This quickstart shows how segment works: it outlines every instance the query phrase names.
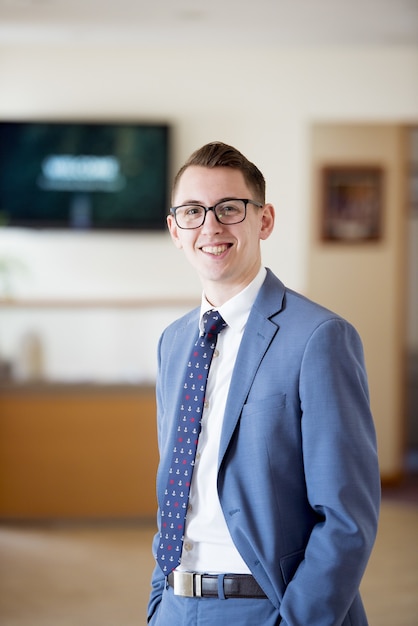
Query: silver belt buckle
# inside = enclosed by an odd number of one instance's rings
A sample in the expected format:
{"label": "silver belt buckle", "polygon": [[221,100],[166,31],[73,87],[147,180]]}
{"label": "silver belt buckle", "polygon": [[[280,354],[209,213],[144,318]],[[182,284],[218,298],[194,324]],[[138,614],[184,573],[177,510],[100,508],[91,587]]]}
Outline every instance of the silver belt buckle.
{"label": "silver belt buckle", "polygon": [[174,570],[173,572],[174,582],[174,594],[179,596],[186,597],[201,597],[201,581],[202,575],[191,572],[187,572]]}

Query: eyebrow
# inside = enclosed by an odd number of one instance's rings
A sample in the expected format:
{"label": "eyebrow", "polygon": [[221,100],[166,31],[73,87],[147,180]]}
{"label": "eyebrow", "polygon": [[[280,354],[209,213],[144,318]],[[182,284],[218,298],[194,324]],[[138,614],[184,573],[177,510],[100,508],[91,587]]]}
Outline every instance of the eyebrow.
{"label": "eyebrow", "polygon": [[[204,202],[199,200],[195,200],[193,199],[191,200],[186,200],[182,202],[178,205],[176,206],[190,205],[188,204],[192,205],[194,204],[202,206],[206,206]],[[240,197],[236,196],[228,196],[221,198],[214,203],[213,206],[214,206],[222,202],[228,201],[231,200],[237,200],[241,199]]]}

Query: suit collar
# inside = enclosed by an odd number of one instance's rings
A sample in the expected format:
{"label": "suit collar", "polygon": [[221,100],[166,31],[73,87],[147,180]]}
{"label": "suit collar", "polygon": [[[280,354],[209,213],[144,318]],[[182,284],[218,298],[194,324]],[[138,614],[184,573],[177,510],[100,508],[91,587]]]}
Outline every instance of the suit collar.
{"label": "suit collar", "polygon": [[265,280],[254,303],[253,310],[256,309],[264,317],[268,319],[280,312],[284,304],[285,288],[284,284],[277,278],[268,267]]}

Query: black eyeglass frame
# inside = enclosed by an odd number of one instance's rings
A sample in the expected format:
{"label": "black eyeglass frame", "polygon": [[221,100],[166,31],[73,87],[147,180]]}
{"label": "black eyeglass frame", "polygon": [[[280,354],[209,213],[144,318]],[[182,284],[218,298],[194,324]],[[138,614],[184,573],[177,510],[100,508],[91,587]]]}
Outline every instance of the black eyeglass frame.
{"label": "black eyeglass frame", "polygon": [[[180,229],[187,230],[191,230],[199,228],[204,224],[208,212],[213,210],[216,220],[223,225],[234,225],[242,222],[246,219],[247,209],[247,205],[251,204],[261,209],[264,205],[251,199],[243,198],[225,198],[214,205],[210,207],[206,207],[203,205],[196,203],[192,203],[175,206],[170,208],[170,212],[174,217],[177,225]],[[239,201],[244,203],[244,215],[239,221],[226,223],[221,221],[215,209],[220,205],[230,201]],[[197,226],[186,227],[178,224],[176,212],[181,207],[193,206],[202,208],[205,211],[202,222]]]}

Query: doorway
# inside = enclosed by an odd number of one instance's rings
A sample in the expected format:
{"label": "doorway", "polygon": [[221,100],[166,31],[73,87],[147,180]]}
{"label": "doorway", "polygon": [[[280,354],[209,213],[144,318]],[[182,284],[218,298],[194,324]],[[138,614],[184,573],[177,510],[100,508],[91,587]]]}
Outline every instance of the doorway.
{"label": "doorway", "polygon": [[407,246],[408,250],[407,263],[407,291],[406,295],[407,305],[406,344],[406,426],[405,430],[406,458],[406,470],[411,473],[418,473],[418,126],[408,127],[406,131],[407,161]]}

